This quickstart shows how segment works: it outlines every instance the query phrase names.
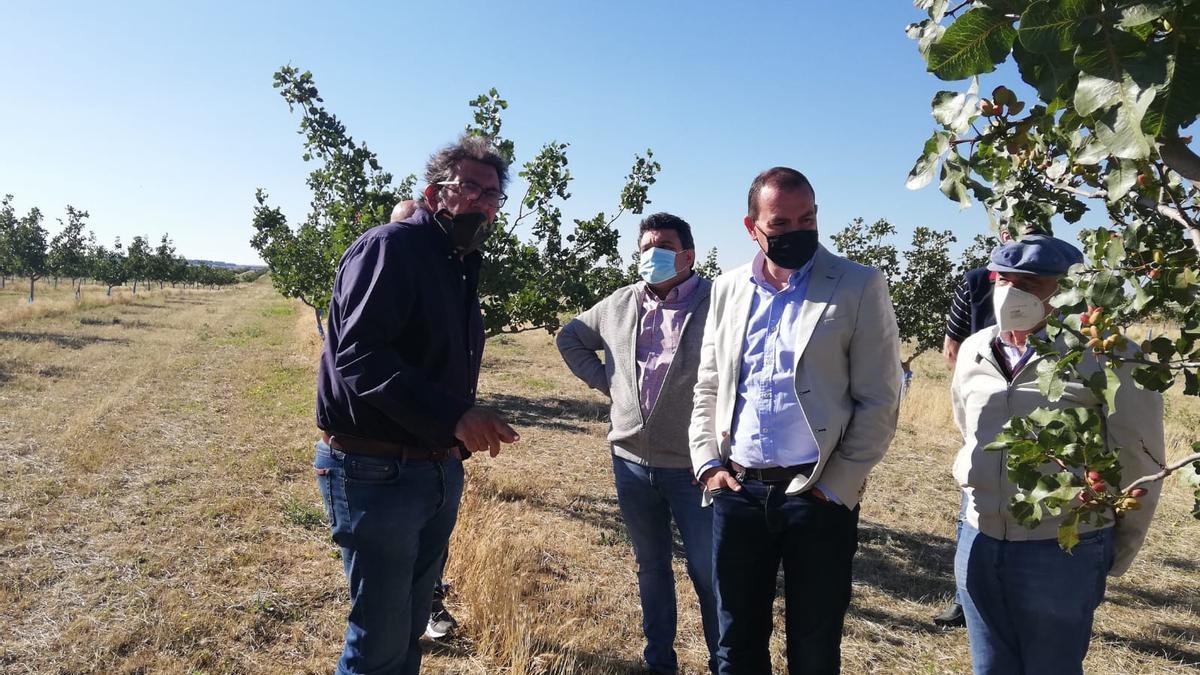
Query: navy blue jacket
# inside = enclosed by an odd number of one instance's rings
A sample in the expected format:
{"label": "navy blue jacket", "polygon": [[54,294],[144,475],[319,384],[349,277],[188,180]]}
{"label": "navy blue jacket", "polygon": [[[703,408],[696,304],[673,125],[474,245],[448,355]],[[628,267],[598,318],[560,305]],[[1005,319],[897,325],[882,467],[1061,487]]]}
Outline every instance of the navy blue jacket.
{"label": "navy blue jacket", "polygon": [[369,229],[346,250],[338,267],[329,310],[327,335],[318,373],[316,411],[317,426],[327,432],[400,443],[417,447],[444,448],[456,445],[454,426],[463,413],[474,405],[484,339],[483,323],[477,291],[481,256],[477,251],[461,259],[452,253],[447,237],[428,211],[419,208],[409,219]]}
{"label": "navy blue jacket", "polygon": [[995,323],[992,299],[994,285],[986,266],[969,270],[958,285],[955,293],[947,320],[946,335],[960,343],[973,334]]}

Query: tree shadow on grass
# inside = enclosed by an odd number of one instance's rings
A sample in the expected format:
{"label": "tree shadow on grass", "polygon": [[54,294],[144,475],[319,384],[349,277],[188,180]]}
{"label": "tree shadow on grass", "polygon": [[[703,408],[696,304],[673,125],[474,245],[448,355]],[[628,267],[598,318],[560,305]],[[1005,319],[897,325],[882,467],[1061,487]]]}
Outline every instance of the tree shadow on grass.
{"label": "tree shadow on grass", "polygon": [[1128,650],[1165,659],[1186,666],[1200,666],[1200,650],[1184,648],[1195,643],[1185,644],[1185,636],[1190,634],[1190,628],[1177,627],[1180,637],[1180,642],[1169,642],[1161,639],[1149,638],[1130,639],[1111,632],[1096,632],[1094,637],[1110,644],[1120,646]]}
{"label": "tree shadow on grass", "polygon": [[1200,613],[1200,601],[1194,588],[1184,589],[1178,589],[1177,593],[1169,594],[1123,582],[1110,583],[1106,592],[1105,601],[1124,607],[1142,607],[1148,605],[1157,609],[1168,608],[1182,609],[1191,613]]}
{"label": "tree shadow on grass", "polygon": [[79,349],[94,344],[108,343],[113,344],[127,344],[129,340],[121,338],[110,338],[88,335],[76,335],[57,333],[43,333],[23,331],[0,331],[0,341],[43,342],[50,342],[60,347],[72,349]]}
{"label": "tree shadow on grass", "polygon": [[209,300],[203,300],[191,298],[167,298],[163,301],[167,304],[184,305],[208,305],[213,303]]}
{"label": "tree shadow on grass", "polygon": [[1163,564],[1184,571],[1193,572],[1200,571],[1200,561],[1192,559],[1188,559],[1176,556],[1165,556],[1162,560]]}
{"label": "tree shadow on grass", "polygon": [[609,407],[607,403],[576,398],[558,397],[554,398],[538,399],[508,394],[496,393],[480,397],[480,404],[496,409],[513,427],[532,426],[572,432],[587,432],[585,424],[603,421],[608,418]]}
{"label": "tree shadow on grass", "polygon": [[890,595],[912,601],[923,602],[951,595],[956,591],[952,568],[957,543],[952,539],[927,533],[895,529],[868,522],[861,522],[859,529],[859,548],[854,563],[854,577],[856,581],[871,585]]}
{"label": "tree shadow on grass", "polygon": [[[888,596],[915,602],[934,602],[954,594],[953,565],[955,543],[952,539],[925,533],[894,529],[864,521],[859,528],[859,549],[854,561],[854,578],[857,583],[872,586]],[[533,495],[506,492],[495,494],[498,498],[510,501],[523,501],[533,508],[555,514],[590,525],[600,531],[597,545],[629,545],[626,529],[615,498],[580,494],[564,504]],[[877,608],[851,607],[853,613],[877,622],[900,625],[919,632],[938,632],[933,624],[890,614]],[[684,559],[685,550],[678,532],[674,530],[673,553],[677,559]],[[776,596],[781,599],[784,595],[783,578],[781,574],[777,580]]]}

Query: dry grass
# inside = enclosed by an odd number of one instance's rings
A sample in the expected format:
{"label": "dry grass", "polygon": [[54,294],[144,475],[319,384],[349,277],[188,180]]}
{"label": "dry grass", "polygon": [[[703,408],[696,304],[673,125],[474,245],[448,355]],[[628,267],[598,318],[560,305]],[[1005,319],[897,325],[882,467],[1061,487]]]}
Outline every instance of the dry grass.
{"label": "dry grass", "polygon": [[[313,433],[311,408],[316,342],[310,314],[259,283],[227,291],[150,295],[131,303],[28,316],[0,314],[0,620],[0,671],[16,673],[328,673],[338,653],[346,606],[344,585],[309,469]],[[524,441],[497,459],[473,458],[447,573],[456,588],[450,604],[464,625],[457,639],[433,646],[425,670],[432,673],[628,673],[637,667],[641,645],[633,559],[617,512],[605,440],[607,404],[570,376],[544,333],[492,340],[485,357],[484,398],[513,417]],[[922,358],[890,455],[875,473],[864,506],[853,604],[844,639],[845,672],[969,673],[965,634],[933,631],[929,619],[951,595],[950,565],[956,495],[949,485],[949,463],[958,443],[948,412],[947,375],[933,356]],[[1200,588],[1195,544],[1200,526],[1188,516],[1189,495],[1172,481],[1143,554],[1127,576],[1113,581],[1098,617],[1088,673],[1181,672],[1200,666]],[[686,672],[700,673],[706,658],[698,620],[681,562],[679,654]],[[1171,395],[1168,432],[1174,453],[1195,435],[1200,405]]]}

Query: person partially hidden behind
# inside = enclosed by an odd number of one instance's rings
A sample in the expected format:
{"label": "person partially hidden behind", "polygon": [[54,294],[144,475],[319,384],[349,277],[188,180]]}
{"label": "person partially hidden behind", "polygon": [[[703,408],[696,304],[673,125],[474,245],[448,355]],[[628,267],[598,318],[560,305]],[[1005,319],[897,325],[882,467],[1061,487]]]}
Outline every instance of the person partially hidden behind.
{"label": "person partially hidden behind", "polygon": [[[1038,408],[1086,407],[1107,416],[1104,441],[1108,448],[1118,448],[1123,475],[1129,479],[1157,472],[1165,459],[1162,396],[1133,383],[1128,362],[1115,370],[1120,381],[1114,409],[1108,409],[1082,381],[1069,380],[1061,398],[1052,402],[1040,393],[1037,378],[1038,355],[1030,343],[1030,336],[1045,338],[1046,319],[1060,279],[1083,255],[1067,242],[1046,235],[1032,235],[994,249],[988,269],[998,273],[992,298],[997,323],[968,337],[958,352],[951,393],[954,418],[964,440],[952,471],[964,494],[965,517],[955,556],[956,585],[963,605],[974,672],[978,675],[1051,673],[1058,675],[1082,673],[1095,610],[1104,597],[1107,576],[1126,572],[1145,538],[1161,489],[1160,481],[1148,484],[1139,508],[1104,526],[1080,525],[1079,543],[1068,553],[1059,548],[1057,529],[1065,515],[1046,515],[1038,526],[1028,530],[1013,517],[1008,508],[1018,488],[1009,480],[1004,453],[985,450],[1012,417],[1028,415]],[[1083,380],[1105,369],[1099,358],[1087,350],[1077,368]],[[1057,350],[1067,351],[1061,334],[1053,344]]]}
{"label": "person partially hidden behind", "polygon": [[[992,294],[996,273],[984,266],[966,271],[955,290],[951,306],[948,312],[943,345],[943,353],[950,367],[954,366],[960,345],[967,337],[995,323],[992,305]],[[965,619],[960,601],[956,594],[953,601],[933,619],[934,624],[946,630],[965,626]],[[1022,235],[1040,234],[1049,235],[1053,233],[1039,224],[1027,223],[1018,228]],[[1000,228],[998,238],[1002,244],[1012,240],[1015,228],[1006,225]],[[963,508],[961,503],[956,519],[956,543],[962,528]]]}
{"label": "person partially hidden behind", "polygon": [[421,660],[419,641],[428,624],[435,583],[441,571],[463,488],[463,457],[485,450],[495,457],[503,444],[518,441],[518,435],[496,412],[474,405],[485,336],[477,291],[481,258],[479,251],[503,202],[509,165],[486,138],[465,137],[431,156],[426,169],[425,205],[405,220],[371,228],[348,247],[339,264],[330,303],[327,337],[318,370],[316,420],[324,435],[316,445],[314,468],[348,584],[350,604],[343,650],[335,671],[339,675],[370,673],[418,674]]}
{"label": "person partially hidden behind", "polygon": [[641,282],[622,287],[568,323],[557,336],[557,346],[574,375],[611,398],[609,439],[618,504],[635,553],[645,646],[643,656],[652,673],[676,673],[678,666],[674,645],[677,621],[671,520],[675,521],[684,545],[687,570],[698,599],[711,668],[717,644],[718,626],[712,583],[712,510],[701,508],[701,491],[692,475],[687,433],[711,283],[693,272],[696,255],[691,228],[685,220],[664,212],[645,217],[639,228]]}

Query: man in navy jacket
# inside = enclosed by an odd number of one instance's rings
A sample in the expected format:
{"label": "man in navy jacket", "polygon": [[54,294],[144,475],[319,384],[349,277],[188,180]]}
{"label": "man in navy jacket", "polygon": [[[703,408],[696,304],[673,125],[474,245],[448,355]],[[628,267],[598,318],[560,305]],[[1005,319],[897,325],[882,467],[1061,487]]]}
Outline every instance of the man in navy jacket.
{"label": "man in navy jacket", "polygon": [[485,335],[477,291],[481,258],[478,250],[505,199],[508,165],[486,138],[466,137],[430,157],[423,205],[406,220],[369,229],[347,249],[339,265],[329,309],[328,333],[318,372],[316,418],[324,437],[317,445],[314,467],[349,585],[351,603],[338,675],[362,673],[418,673],[422,654],[417,641],[426,628],[435,585],[455,521],[463,485],[462,458],[484,450],[495,456],[503,443],[515,442],[518,436],[496,413],[474,405]]}

